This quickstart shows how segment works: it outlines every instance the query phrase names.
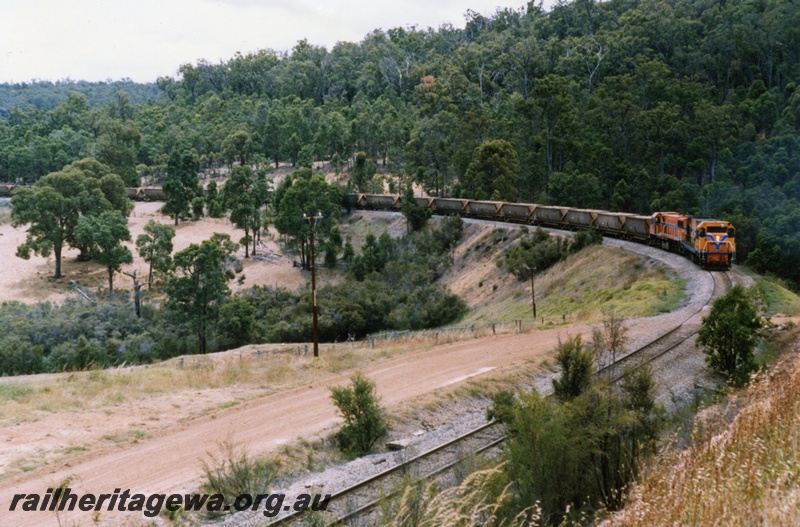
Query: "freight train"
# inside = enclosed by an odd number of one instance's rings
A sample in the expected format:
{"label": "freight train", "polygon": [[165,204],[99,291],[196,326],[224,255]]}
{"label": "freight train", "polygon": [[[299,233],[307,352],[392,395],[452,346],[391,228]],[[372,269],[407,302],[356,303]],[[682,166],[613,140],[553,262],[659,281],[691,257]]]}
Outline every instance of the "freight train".
{"label": "freight train", "polygon": [[[673,212],[658,212],[651,215],[642,215],[595,210],[532,204],[431,197],[414,197],[417,204],[429,209],[435,214],[452,215],[496,221],[520,223],[569,230],[594,229],[604,235],[643,243],[686,255],[702,267],[710,269],[729,269],[735,258],[735,228],[729,222],[689,216]],[[354,197],[354,208],[376,210],[401,211],[403,197],[391,195],[359,194]]]}
{"label": "freight train", "polygon": [[[509,222],[571,230],[594,229],[604,235],[643,243],[686,255],[702,267],[712,269],[729,269],[735,258],[735,229],[733,225],[725,221],[689,216],[674,212],[657,212],[651,215],[644,215],[534,204],[433,197],[414,197],[415,202],[435,214],[460,216],[494,221]],[[346,197],[351,208],[400,212],[404,198],[399,195],[353,194]],[[127,188],[128,198],[139,201],[162,201],[166,199],[161,187]],[[10,185],[0,185],[0,197],[11,195],[14,187]]]}

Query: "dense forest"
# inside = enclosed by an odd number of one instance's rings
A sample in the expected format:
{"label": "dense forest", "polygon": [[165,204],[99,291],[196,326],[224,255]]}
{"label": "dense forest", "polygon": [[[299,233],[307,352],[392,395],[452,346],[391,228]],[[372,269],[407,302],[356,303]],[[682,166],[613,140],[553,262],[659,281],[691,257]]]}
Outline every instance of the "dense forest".
{"label": "dense forest", "polygon": [[40,109],[51,110],[68,99],[69,93],[74,92],[82,94],[91,108],[105,106],[116,99],[117,93],[124,90],[133,103],[139,104],[164,97],[163,93],[153,84],[136,83],[128,78],[118,81],[96,82],[66,80],[56,82],[36,81],[26,83],[0,84],[0,117],[9,118],[11,108],[21,108],[34,107]]}
{"label": "dense forest", "polygon": [[521,200],[646,213],[662,209],[726,218],[738,227],[738,258],[755,268],[800,281],[800,196],[800,86],[800,4],[776,0],[611,0],[562,2],[547,12],[532,2],[522,10],[503,9],[488,17],[468,11],[465,29],[443,26],[437,29],[399,28],[369,33],[360,43],[341,42],[330,50],[301,41],[289,52],[258,51],[215,64],[205,61],[181,65],[175,78],[159,78],[155,85],[108,84],[114,95],[79,89],[79,83],[40,83],[0,88],[0,180],[30,182],[89,155],[114,168],[129,185],[163,178],[173,151],[194,151],[203,166],[247,164],[260,168],[311,158],[328,160],[342,168],[362,150],[372,162],[419,184],[432,194]]}

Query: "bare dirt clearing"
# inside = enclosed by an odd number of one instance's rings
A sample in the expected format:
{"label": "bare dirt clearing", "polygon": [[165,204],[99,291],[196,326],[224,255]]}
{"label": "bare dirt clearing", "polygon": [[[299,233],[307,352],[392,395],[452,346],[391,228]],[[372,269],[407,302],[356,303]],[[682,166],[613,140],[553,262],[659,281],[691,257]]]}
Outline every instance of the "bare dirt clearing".
{"label": "bare dirt clearing", "polygon": [[[16,257],[16,247],[25,241],[25,228],[16,228],[4,223],[0,228],[0,260],[5,265],[0,277],[0,301],[16,300],[31,303],[41,301],[49,301],[59,303],[69,295],[76,295],[65,290],[72,280],[91,291],[96,291],[98,287],[107,287],[107,274],[104,268],[93,262],[77,262],[77,249],[65,247],[62,260],[63,278],[57,280],[52,277],[54,270],[53,257],[45,258],[33,255],[29,261]],[[237,290],[257,285],[279,286],[292,290],[302,287],[310,280],[310,274],[292,266],[293,258],[283,254],[277,243],[270,237],[262,237],[262,243],[255,257],[244,259],[244,248],[240,250],[239,258],[243,261],[245,279],[242,284],[232,282],[231,289]],[[175,252],[194,244],[209,238],[213,232],[228,233],[235,242],[243,236],[243,232],[224,219],[205,218],[198,221],[179,222],[174,241]],[[139,258],[134,245],[136,237],[142,233],[145,225],[150,219],[173,226],[174,221],[158,212],[163,203],[153,202],[137,202],[128,224],[133,240],[127,244],[134,256],[134,263],[122,269],[127,272],[138,270],[140,276],[146,276],[148,265]],[[114,281],[116,289],[131,289],[131,279],[118,273]],[[338,280],[337,275],[322,269],[318,276],[322,284]],[[278,237],[274,230],[270,230],[272,236]]]}

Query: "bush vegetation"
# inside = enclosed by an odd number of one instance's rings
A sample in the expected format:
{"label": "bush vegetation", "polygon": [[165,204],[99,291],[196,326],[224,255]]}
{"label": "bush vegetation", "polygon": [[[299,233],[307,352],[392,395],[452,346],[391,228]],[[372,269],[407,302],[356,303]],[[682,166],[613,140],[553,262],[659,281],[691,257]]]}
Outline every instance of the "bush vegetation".
{"label": "bush vegetation", "polygon": [[[443,219],[437,228],[430,227],[395,240],[385,233],[378,238],[368,235],[360,254],[353,257],[346,280],[342,284],[320,287],[317,292],[319,311],[319,334],[321,340],[332,341],[363,337],[372,332],[384,330],[412,330],[436,327],[454,321],[466,311],[465,303],[436,281],[451,264],[451,251],[460,239],[463,221],[457,217]],[[295,293],[266,286],[254,288],[237,296],[252,304],[255,309],[256,331],[260,340],[270,342],[307,342],[312,338],[310,292]]]}
{"label": "bush vegetation", "polygon": [[[171,299],[160,306],[146,305],[138,319],[123,291],[116,298],[93,303],[69,299],[62,306],[46,303],[32,305],[12,301],[0,305],[0,376],[77,370],[150,362],[204,350],[219,350],[257,342],[308,342],[312,338],[310,292],[297,293],[268,287],[256,287],[239,295],[228,296],[226,282],[237,263],[229,258],[230,240],[219,234],[200,245],[194,245],[176,255],[172,267],[197,269],[190,258],[216,249],[206,272],[216,276],[214,291],[194,290],[192,279],[180,273],[167,279],[165,288]],[[384,234],[378,240],[371,236],[356,259],[368,270],[363,276],[355,276],[352,267],[344,283],[318,289],[320,312],[320,340],[327,341],[360,338],[371,332],[386,330],[424,329],[448,323],[463,315],[466,304],[435,281],[450,266],[450,251],[461,237],[461,218],[447,218],[436,228],[430,227],[396,241]],[[180,286],[181,296],[173,291]]]}
{"label": "bush vegetation", "polygon": [[375,391],[375,383],[358,373],[351,378],[352,387],[331,387],[331,399],[345,421],[345,423],[336,436],[342,451],[355,457],[368,454],[376,442],[387,433],[389,429],[385,412],[379,405],[379,401]]}
{"label": "bush vegetation", "polygon": [[503,517],[510,521],[522,514],[531,522],[540,514],[543,525],[557,525],[566,519],[581,523],[599,509],[616,510],[622,506],[627,486],[638,473],[645,453],[654,449],[663,418],[663,409],[655,403],[655,388],[649,368],[626,371],[619,387],[610,386],[605,380],[589,381],[592,362],[591,356],[577,336],[559,345],[558,359],[563,371],[554,383],[557,398],[544,398],[535,391],[528,393],[520,390],[512,396],[506,391],[495,395],[491,416],[505,424],[508,437],[505,446],[503,471],[510,495],[503,507]]}
{"label": "bush vegetation", "polygon": [[702,320],[702,326],[698,334],[698,343],[703,346],[709,366],[716,371],[726,376],[729,381],[739,385],[744,384],[757,366],[754,351],[759,339],[757,332],[761,327],[761,321],[755,304],[749,293],[740,285],[736,285],[727,293],[714,301],[710,313]]}
{"label": "bush vegetation", "polygon": [[269,459],[253,459],[244,447],[236,445],[231,439],[219,443],[219,454],[208,453],[209,459],[202,462],[203,473],[205,481],[202,486],[204,491],[213,494],[220,494],[226,498],[226,505],[231,506],[237,496],[247,494],[254,496],[261,494],[268,494],[280,468],[278,463]]}
{"label": "bush vegetation", "polygon": [[174,151],[195,151],[199,167],[217,169],[223,165],[250,164],[259,170],[289,162],[297,168],[324,159],[338,172],[348,165],[353,188],[383,191],[382,177],[373,177],[379,167],[414,183],[432,195],[495,198],[641,213],[669,210],[730,220],[737,226],[737,257],[760,271],[771,271],[798,284],[800,160],[796,153],[800,144],[800,70],[796,2],[742,0],[735,2],[674,2],[663,0],[633,0],[626,2],[559,2],[548,10],[534,2],[520,9],[503,8],[487,16],[469,10],[463,29],[446,24],[437,29],[410,27],[371,31],[362,41],[325,48],[302,41],[286,53],[260,49],[211,64],[205,60],[175,66],[177,74],[146,85],[131,83],[37,82],[0,86],[0,180],[31,183],[91,153],[131,185],[144,176],[153,184],[164,180]]}
{"label": "bush vegetation", "polygon": [[505,253],[497,262],[498,267],[512,273],[520,280],[525,280],[529,278],[532,271],[541,272],[562,260],[588,246],[602,243],[602,236],[594,230],[580,231],[570,238],[551,235],[542,229],[538,228],[530,235],[522,238],[519,243],[507,249]]}
{"label": "bush vegetation", "polygon": [[86,369],[136,363],[145,363],[195,351],[196,343],[190,334],[190,328],[167,313],[145,305],[142,318],[137,318],[131,306],[122,299],[95,304],[69,298],[61,307],[47,302],[31,305],[11,301],[0,305],[0,330],[4,337],[0,341],[0,375],[12,375]]}

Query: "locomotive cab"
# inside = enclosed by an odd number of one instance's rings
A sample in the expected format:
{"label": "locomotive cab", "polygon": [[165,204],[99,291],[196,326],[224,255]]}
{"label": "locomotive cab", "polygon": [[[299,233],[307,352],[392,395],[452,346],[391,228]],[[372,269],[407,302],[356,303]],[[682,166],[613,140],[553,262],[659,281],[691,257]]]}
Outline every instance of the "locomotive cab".
{"label": "locomotive cab", "polygon": [[735,256],[735,229],[729,222],[716,220],[692,218],[690,224],[691,240],[694,250],[695,258],[702,266],[729,269]]}

